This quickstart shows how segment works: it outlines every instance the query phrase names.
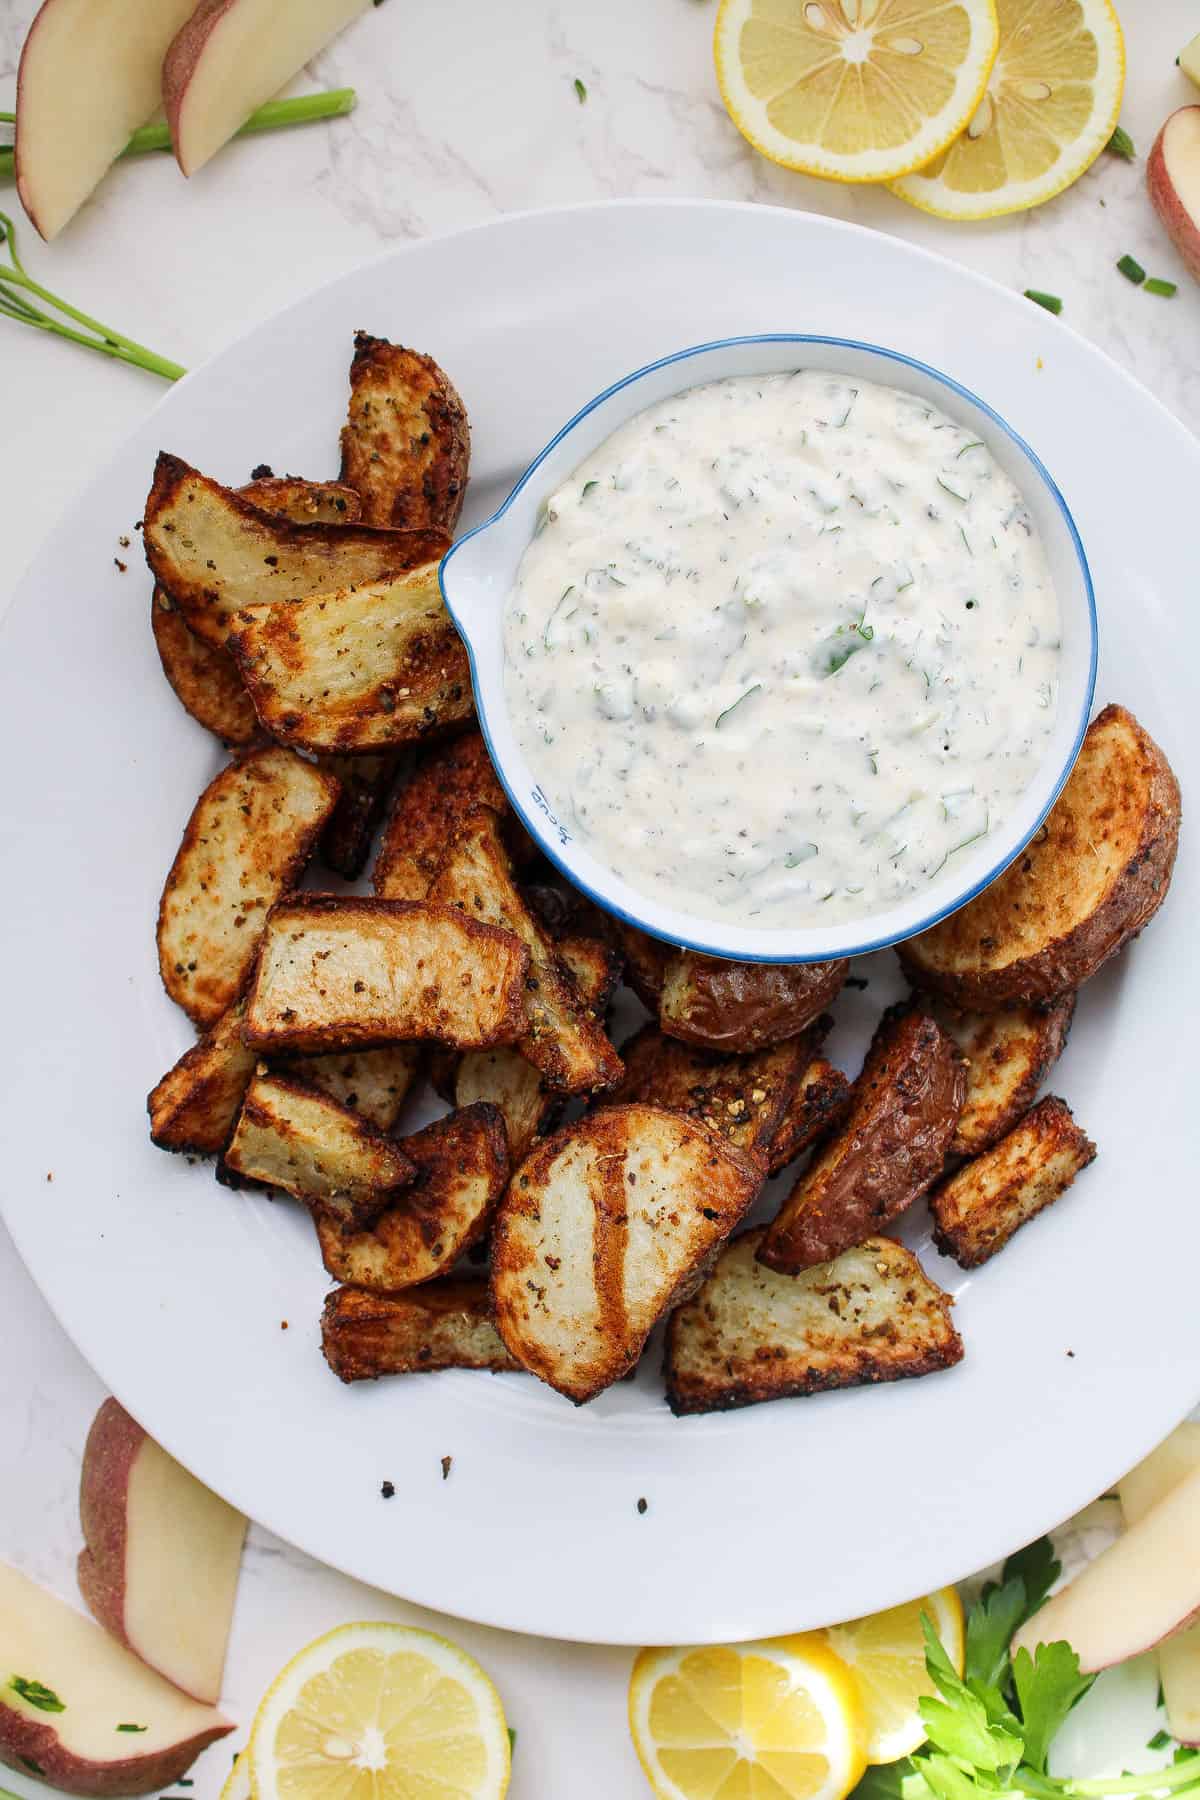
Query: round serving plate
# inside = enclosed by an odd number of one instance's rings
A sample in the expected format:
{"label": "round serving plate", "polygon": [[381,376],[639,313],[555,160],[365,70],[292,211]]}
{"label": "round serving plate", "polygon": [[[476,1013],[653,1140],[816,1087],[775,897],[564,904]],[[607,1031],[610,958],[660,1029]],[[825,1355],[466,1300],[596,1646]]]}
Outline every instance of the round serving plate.
{"label": "round serving plate", "polygon": [[[1102,650],[1096,696],[1132,707],[1195,792],[1200,746],[1191,716],[1200,630],[1187,590],[1200,446],[1112,362],[1020,297],[907,244],[824,218],[735,204],[619,203],[522,216],[398,251],[304,298],[182,380],[70,510],[27,574],[2,633],[0,747],[8,776],[3,818],[5,1220],[60,1321],[115,1394],[181,1462],[257,1520],[326,1562],[415,1601],[501,1626],[601,1642],[718,1640],[798,1629],[888,1605],[983,1565],[1054,1524],[1109,1484],[1191,1407],[1200,1383],[1200,1324],[1191,1275],[1200,1252],[1185,1041],[1198,1001],[1187,895],[1196,882],[1196,840],[1185,828],[1173,895],[1147,935],[1089,985],[1053,1080],[1101,1152],[1067,1197],[969,1277],[931,1250],[923,1207],[905,1225],[931,1273],[956,1294],[966,1360],[931,1378],[677,1421],[667,1412],[653,1354],[637,1377],[579,1411],[531,1379],[450,1373],[343,1388],[322,1363],[317,1326],[326,1280],[302,1209],[216,1186],[210,1167],[164,1156],[147,1141],[143,1096],[192,1037],[159,985],[152,932],[159,890],[193,800],[222,757],[163,682],[149,628],[150,578],[113,568],[114,540],[134,529],[160,446],[233,483],[260,462],[317,476],[334,472],[353,329],[360,326],[431,352],[459,385],[473,424],[473,475],[465,524],[486,519],[559,424],[616,378],[685,344],[779,330],[857,338],[923,360],[993,402],[1050,467],[1078,524],[1095,578]],[[869,985],[844,994],[832,1053],[852,1072],[880,1009],[900,988],[886,951],[858,966]]]}

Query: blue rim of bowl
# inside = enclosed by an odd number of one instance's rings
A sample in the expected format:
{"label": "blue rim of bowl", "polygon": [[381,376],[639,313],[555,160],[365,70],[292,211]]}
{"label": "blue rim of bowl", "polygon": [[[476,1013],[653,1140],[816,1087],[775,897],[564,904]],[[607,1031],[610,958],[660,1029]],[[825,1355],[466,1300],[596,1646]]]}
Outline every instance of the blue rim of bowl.
{"label": "blue rim of bowl", "polygon": [[446,587],[445,570],[464,545],[499,522],[561,441],[604,402],[650,374],[707,353],[761,344],[815,345],[861,352],[921,373],[981,411],[1027,459],[1037,473],[1061,513],[1076,554],[1086,596],[1090,635],[1089,668],[1077,732],[1061,773],[1029,831],[993,867],[960,896],[928,915],[909,930],[888,934],[836,953],[838,959],[868,954],[916,937],[963,907],[993,883],[1032,840],[1054,806],[1074,766],[1089,723],[1097,673],[1099,632],[1093,580],[1080,534],[1060,488],[1034,449],[991,405],[954,378],[915,357],[865,341],[820,334],[765,332],[723,338],[693,345],[651,361],[609,385],[576,411],[531,461],[503,502],[491,515],[452,545],[439,564],[438,579],[443,602],[467,650],[478,719],[489,758],[513,809],[546,856],[570,884],[604,912],[662,942],[724,960],[772,964],[802,964],[830,960],[828,952],[797,953],[733,952],[688,937],[666,936],[584,881],[543,835],[540,823],[522,803],[495,753],[477,672],[475,649],[469,633],[461,626]]}

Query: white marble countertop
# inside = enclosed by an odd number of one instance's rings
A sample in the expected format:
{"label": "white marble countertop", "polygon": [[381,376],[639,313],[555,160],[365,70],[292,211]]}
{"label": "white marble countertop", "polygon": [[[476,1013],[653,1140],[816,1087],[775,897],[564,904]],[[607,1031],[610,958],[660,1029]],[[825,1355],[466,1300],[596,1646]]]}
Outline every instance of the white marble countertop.
{"label": "white marble countertop", "polygon": [[[93,313],[190,366],[304,290],[405,239],[448,231],[513,210],[625,195],[733,198],[837,214],[937,249],[1021,290],[1032,285],[1064,296],[1064,324],[1094,340],[1194,428],[1200,425],[1200,287],[1190,281],[1144,197],[1143,167],[1105,156],[1075,188],[1038,212],[990,224],[953,226],[928,218],[882,192],[834,187],[789,174],[757,158],[727,122],[714,86],[710,48],[714,0],[512,0],[502,13],[478,0],[417,6],[386,0],[322,57],[298,87],[355,85],[360,107],[349,120],[235,144],[187,186],[165,156],[124,164],[58,243],[43,247],[27,225],[20,238],[31,272]],[[399,1616],[446,1630],[474,1651],[496,1677],[518,1736],[512,1800],[607,1800],[646,1791],[627,1739],[624,1700],[630,1653],[534,1640],[447,1621],[358,1587],[256,1529],[251,1533],[228,1672],[226,1707],[244,1728],[269,1677],[310,1636],[353,1617]],[[0,1553],[73,1598],[79,1450],[103,1390],[47,1310],[0,1227],[0,1301],[8,1377],[0,1386],[0,1441],[5,1445]],[[5,430],[0,439],[0,483],[7,498],[0,547],[0,607],[36,547],[86,480],[162,392],[157,380],[0,321]],[[1123,120],[1143,155],[1167,112],[1197,95],[1172,64],[1199,22],[1193,0],[1123,0],[1129,68]],[[11,95],[19,46],[36,0],[10,0],[0,17],[0,96]],[[1136,290],[1113,269],[1124,252],[1181,285],[1175,300],[1159,301]],[[213,1800],[244,1730],[197,1764],[195,1800]],[[5,1784],[31,1797],[37,1786],[5,1772]]]}

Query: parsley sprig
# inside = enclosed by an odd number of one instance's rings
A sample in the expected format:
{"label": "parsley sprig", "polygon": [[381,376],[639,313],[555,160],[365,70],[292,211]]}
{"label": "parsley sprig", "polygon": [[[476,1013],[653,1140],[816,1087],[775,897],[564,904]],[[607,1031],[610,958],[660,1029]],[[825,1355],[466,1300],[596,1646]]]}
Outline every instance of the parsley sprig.
{"label": "parsley sprig", "polygon": [[1065,1642],[1038,1645],[1034,1656],[1022,1647],[1013,1658],[1010,1647],[1014,1632],[1040,1609],[1061,1569],[1049,1542],[1043,1539],[1006,1561],[1000,1581],[987,1585],[967,1618],[964,1671],[959,1677],[927,1617],[922,1620],[926,1643],[926,1667],[937,1694],[921,1698],[920,1711],[928,1736],[925,1748],[894,1764],[869,1769],[852,1800],[1107,1800],[1107,1796],[1200,1793],[1200,1753],[1180,1748],[1172,1767],[1110,1780],[1074,1780],[1051,1777],[1045,1772],[1051,1743],[1072,1709],[1092,1685],[1095,1676],[1081,1674],[1077,1653]]}

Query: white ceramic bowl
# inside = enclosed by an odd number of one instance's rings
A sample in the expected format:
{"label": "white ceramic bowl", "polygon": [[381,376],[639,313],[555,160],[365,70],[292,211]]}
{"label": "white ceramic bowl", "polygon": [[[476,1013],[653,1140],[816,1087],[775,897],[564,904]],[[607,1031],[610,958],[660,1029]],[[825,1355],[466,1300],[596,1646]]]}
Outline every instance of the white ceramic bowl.
{"label": "white ceramic bowl", "polygon": [[[1061,790],[1077,755],[1090,714],[1097,662],[1097,626],[1092,582],[1080,536],[1059,489],[1035,453],[988,404],[940,371],[893,350],[855,341],[790,332],[728,339],[689,348],[649,364],[606,389],[573,417],[535,458],[497,513],[453,546],[441,565],[442,596],[469,650],[479,720],[493,761],[517,815],[551,861],[602,908],[663,940],[721,957],[776,962],[804,962],[859,954],[913,937],[962,905],[993,881],[1032,838]],[[893,386],[928,400],[982,439],[1021,492],[1038,527],[1061,609],[1062,653],[1058,712],[1048,748],[1034,780],[1008,818],[944,874],[894,904],[835,925],[766,929],[697,915],[640,892],[617,876],[560,822],[521,752],[508,710],[504,679],[503,621],[506,604],[544,499],[621,424],[653,403],[685,388],[728,376],[789,371],[803,367],[833,371]]]}

